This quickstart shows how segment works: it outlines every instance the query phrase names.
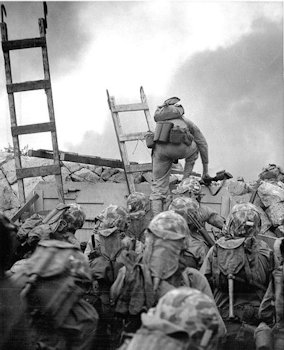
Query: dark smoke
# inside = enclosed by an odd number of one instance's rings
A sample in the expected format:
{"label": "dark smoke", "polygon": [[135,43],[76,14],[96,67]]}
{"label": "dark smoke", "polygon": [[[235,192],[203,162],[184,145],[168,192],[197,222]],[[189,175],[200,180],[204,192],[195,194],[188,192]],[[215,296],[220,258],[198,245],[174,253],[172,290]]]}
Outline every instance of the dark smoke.
{"label": "dark smoke", "polygon": [[178,70],[172,80],[170,95],[182,96],[182,100],[188,116],[201,128],[207,138],[209,144],[211,169],[218,170],[225,168],[236,176],[241,175],[251,179],[255,179],[260,169],[269,163],[275,162],[283,165],[284,127],[283,112],[283,33],[281,24],[272,23],[264,19],[259,19],[253,23],[251,32],[243,37],[232,46],[211,51],[202,52],[195,55],[187,61]]}

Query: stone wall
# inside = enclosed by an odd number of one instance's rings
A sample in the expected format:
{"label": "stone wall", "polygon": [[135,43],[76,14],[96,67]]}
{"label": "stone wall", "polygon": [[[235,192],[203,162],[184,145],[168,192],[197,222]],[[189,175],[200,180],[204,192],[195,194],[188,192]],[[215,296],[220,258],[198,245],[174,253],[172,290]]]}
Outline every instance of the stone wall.
{"label": "stone wall", "polygon": [[[88,165],[79,163],[67,162],[62,162],[62,177],[64,182],[86,182],[90,183],[105,182],[110,182],[119,183],[126,182],[124,171],[121,169],[111,168],[102,166]],[[0,211],[10,218],[16,213],[20,206],[18,195],[18,187],[16,178],[14,157],[12,153],[2,152],[0,150]],[[41,180],[52,184],[55,180],[54,176],[50,175],[49,176],[24,179],[24,183],[26,198],[32,197],[32,192],[35,187]],[[24,156],[22,156],[22,166],[23,168],[39,166],[44,166],[53,164],[53,160]],[[135,183],[150,182],[152,178],[151,173],[138,173],[134,175]]]}

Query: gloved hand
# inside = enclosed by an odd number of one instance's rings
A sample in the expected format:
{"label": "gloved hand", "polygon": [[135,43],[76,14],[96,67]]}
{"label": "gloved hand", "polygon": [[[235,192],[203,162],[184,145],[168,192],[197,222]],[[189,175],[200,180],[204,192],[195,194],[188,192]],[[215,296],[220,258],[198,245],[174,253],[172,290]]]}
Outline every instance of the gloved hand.
{"label": "gloved hand", "polygon": [[205,183],[206,181],[207,180],[211,178],[208,172],[208,164],[203,164],[203,170],[202,179]]}

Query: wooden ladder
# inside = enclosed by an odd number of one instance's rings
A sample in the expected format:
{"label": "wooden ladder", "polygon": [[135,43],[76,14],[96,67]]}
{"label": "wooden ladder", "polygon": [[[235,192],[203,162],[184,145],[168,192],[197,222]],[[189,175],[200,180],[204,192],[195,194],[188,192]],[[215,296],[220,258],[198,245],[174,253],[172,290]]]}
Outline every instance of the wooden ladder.
{"label": "wooden ladder", "polygon": [[146,121],[149,131],[150,129],[150,114],[149,109],[143,87],[140,87],[140,94],[141,102],[132,104],[124,104],[116,105],[114,96],[110,96],[107,89],[107,94],[108,102],[112,117],[116,134],[120,152],[123,164],[129,193],[135,192],[134,173],[146,171],[152,171],[152,163],[135,164],[131,164],[129,160],[125,143],[129,141],[144,140],[147,132],[141,132],[125,134],[123,132],[119,116],[119,113],[126,112],[143,111],[145,116]]}
{"label": "wooden ladder", "polygon": [[[24,205],[26,201],[24,187],[24,178],[35,177],[40,176],[55,175],[56,182],[59,201],[64,203],[64,195],[59,154],[52,94],[49,65],[46,38],[46,32],[47,24],[46,20],[47,8],[44,2],[44,12],[45,18],[38,19],[40,37],[17,40],[8,40],[7,26],[3,19],[3,15],[6,11],[3,4],[1,7],[1,29],[2,47],[5,65],[6,85],[8,95],[8,99],[11,123],[11,131],[13,140],[14,154],[15,158],[16,176],[18,185],[20,205]],[[51,132],[54,165],[36,167],[22,168],[21,155],[19,140],[19,135],[40,133],[43,132]],[[17,123],[14,93],[35,90],[44,89],[46,94],[49,117],[50,122],[25,125],[18,126]],[[10,58],[9,52],[13,50],[25,49],[41,47],[42,51],[44,78],[43,80],[28,81],[19,83],[13,83],[12,76]]]}

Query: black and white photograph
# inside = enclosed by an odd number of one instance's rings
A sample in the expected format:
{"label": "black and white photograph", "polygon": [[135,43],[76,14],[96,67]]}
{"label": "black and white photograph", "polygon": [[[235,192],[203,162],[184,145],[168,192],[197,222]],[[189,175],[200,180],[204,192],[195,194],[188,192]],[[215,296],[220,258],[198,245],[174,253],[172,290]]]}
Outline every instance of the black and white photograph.
{"label": "black and white photograph", "polygon": [[0,109],[0,350],[284,350],[284,128],[283,1],[146,0],[136,1],[11,1],[1,1]]}

